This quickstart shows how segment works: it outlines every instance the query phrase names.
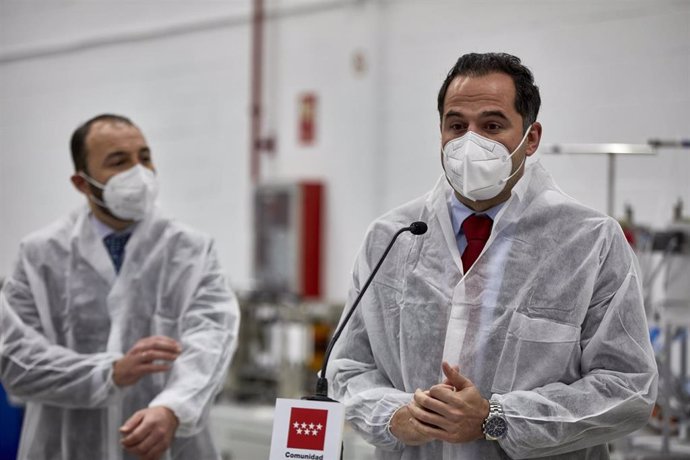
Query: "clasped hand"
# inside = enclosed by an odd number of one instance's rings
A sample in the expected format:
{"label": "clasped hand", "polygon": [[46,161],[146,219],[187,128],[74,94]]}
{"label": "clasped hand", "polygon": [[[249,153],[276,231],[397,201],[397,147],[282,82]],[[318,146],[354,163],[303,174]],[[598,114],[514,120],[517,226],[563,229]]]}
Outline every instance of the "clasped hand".
{"label": "clasped hand", "polygon": [[420,445],[435,440],[456,443],[470,442],[484,437],[481,427],[489,412],[489,402],[483,398],[474,384],[456,369],[444,362],[442,367],[446,378],[443,383],[435,385],[425,392],[419,389],[415,392],[413,400],[395,413],[391,421],[391,432],[403,443],[409,445]]}

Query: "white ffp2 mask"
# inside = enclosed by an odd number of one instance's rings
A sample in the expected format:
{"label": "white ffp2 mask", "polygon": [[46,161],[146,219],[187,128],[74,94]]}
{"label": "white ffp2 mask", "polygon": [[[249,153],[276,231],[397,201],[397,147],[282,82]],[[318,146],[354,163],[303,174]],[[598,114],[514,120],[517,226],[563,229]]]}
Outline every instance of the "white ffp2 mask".
{"label": "white ffp2 mask", "polygon": [[522,147],[531,129],[531,125],[525,133],[520,143],[511,154],[503,144],[469,131],[462,136],[450,141],[444,146],[442,157],[443,165],[447,179],[453,188],[464,197],[474,201],[487,200],[495,197],[504,189],[506,184],[520,169],[524,163],[524,157],[520,166],[511,175],[512,165],[511,157]]}
{"label": "white ffp2 mask", "polygon": [[106,184],[101,184],[81,171],[80,175],[91,184],[103,190],[103,202],[92,195],[89,195],[90,199],[99,205],[107,208],[115,217],[125,220],[142,220],[153,208],[158,192],[158,183],[154,172],[140,165],[137,165],[127,170],[119,173],[111,177]]}

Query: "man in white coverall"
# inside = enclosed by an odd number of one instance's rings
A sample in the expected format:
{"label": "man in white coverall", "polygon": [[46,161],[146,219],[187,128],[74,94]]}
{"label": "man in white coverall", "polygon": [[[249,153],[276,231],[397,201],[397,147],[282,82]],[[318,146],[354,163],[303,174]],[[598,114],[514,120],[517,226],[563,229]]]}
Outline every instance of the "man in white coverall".
{"label": "man in white coverall", "polygon": [[608,459],[607,442],[643,426],[656,399],[657,371],[649,338],[635,258],[616,221],[565,196],[539,162],[524,163],[538,148],[543,128],[536,120],[541,100],[531,72],[516,57],[502,53],[464,54],[450,71],[439,93],[442,175],[431,192],[384,215],[370,226],[354,268],[350,299],[357,295],[395,231],[415,221],[427,222],[429,230],[423,237],[404,233],[392,249],[334,349],[328,375],[331,396],[345,404],[347,419],[376,449],[378,459],[503,459],[507,458]]}
{"label": "man in white coverall", "polygon": [[[226,284],[211,238],[161,215],[154,205],[157,191],[157,181],[150,151],[141,131],[126,117],[106,114],[92,118],[75,131],[70,142],[75,169],[71,182],[87,199],[88,205],[24,239],[21,244],[17,265],[2,290],[8,304],[25,325],[42,334],[53,347],[57,363],[72,363],[74,372],[44,376],[8,337],[2,346],[16,350],[11,368],[3,370],[2,378],[10,390],[28,402],[20,444],[19,459],[43,460],[116,459],[219,459],[206,424],[209,409],[223,379],[236,346],[239,315],[236,299]],[[80,366],[63,348],[88,356]],[[102,362],[111,361],[104,373]]]}

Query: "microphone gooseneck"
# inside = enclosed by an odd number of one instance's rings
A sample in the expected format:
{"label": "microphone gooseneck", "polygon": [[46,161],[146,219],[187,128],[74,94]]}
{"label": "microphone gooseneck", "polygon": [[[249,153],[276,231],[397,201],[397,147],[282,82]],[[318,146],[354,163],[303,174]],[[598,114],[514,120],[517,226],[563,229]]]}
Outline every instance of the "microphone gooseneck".
{"label": "microphone gooseneck", "polygon": [[377,272],[400,234],[409,231],[415,235],[420,235],[426,233],[428,227],[426,223],[421,221],[415,221],[407,227],[402,228],[396,232],[373,270],[367,280],[346,316],[341,322],[338,328],[330,341],[324,357],[323,363],[316,385],[316,395],[306,399],[311,399],[333,401],[328,395],[328,382],[326,376],[328,362],[334,345],[342,333],[361,300]]}

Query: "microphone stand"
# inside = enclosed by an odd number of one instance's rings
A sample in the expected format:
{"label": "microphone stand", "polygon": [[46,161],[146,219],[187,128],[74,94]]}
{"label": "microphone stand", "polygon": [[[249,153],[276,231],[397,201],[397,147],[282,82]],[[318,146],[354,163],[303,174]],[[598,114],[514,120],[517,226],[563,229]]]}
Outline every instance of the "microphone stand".
{"label": "microphone stand", "polygon": [[[407,231],[411,232],[415,235],[419,235],[427,232],[427,225],[423,222],[413,222],[410,226],[402,228],[396,232],[373,270],[367,280],[344,319],[341,322],[338,328],[330,341],[325,354],[321,370],[316,385],[315,394],[300,398],[306,400],[328,402],[338,402],[328,396],[328,382],[326,376],[328,362],[335,343],[342,333],[345,327],[354,313],[362,298],[399,235]],[[344,442],[342,443],[340,459],[342,460],[344,451]]]}
{"label": "microphone stand", "polygon": [[387,256],[399,235],[407,231],[413,230],[411,226],[398,230],[391,240],[377,264],[367,280],[346,316],[341,322],[340,326],[336,331],[327,348],[320,373],[316,385],[316,391],[314,395],[304,397],[301,399],[312,400],[337,402],[328,396],[328,382],[326,376],[328,362],[335,343],[342,333],[345,327],[354,313],[363,296],[383,262]]}

